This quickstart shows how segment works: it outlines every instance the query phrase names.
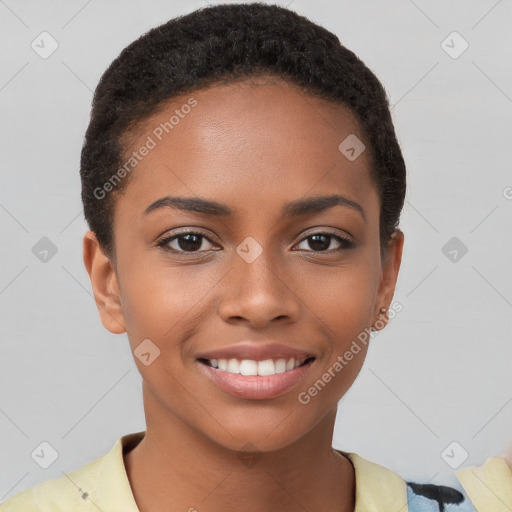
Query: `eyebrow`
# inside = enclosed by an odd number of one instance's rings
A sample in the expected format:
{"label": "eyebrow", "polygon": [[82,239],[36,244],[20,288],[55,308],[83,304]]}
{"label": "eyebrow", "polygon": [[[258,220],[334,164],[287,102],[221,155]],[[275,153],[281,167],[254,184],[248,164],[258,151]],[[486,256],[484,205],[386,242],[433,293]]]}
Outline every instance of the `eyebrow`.
{"label": "eyebrow", "polygon": [[[166,196],[157,200],[147,207],[143,214],[144,216],[158,209],[166,207],[188,212],[194,212],[217,217],[228,217],[234,215],[237,211],[226,205],[210,200],[203,199],[198,197],[186,197]],[[322,212],[335,206],[342,206],[350,208],[358,212],[366,222],[365,213],[361,205],[356,202],[341,195],[335,194],[335,195],[311,197],[294,201],[284,204],[282,213],[283,217],[292,217]]]}

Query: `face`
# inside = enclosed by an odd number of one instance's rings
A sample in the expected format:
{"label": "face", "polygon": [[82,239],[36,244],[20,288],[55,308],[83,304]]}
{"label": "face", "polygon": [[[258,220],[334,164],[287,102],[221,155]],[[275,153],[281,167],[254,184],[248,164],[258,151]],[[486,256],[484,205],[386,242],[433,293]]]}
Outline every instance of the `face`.
{"label": "face", "polygon": [[[391,242],[386,260],[382,261],[379,246],[379,197],[369,170],[369,156],[365,150],[357,159],[349,159],[337,148],[349,135],[365,141],[355,118],[346,108],[309,96],[284,81],[224,84],[177,98],[145,123],[131,149],[139,148],[151,139],[155,144],[133,169],[128,186],[117,200],[114,220],[115,262],[110,262],[98,248],[93,232],[84,237],[84,260],[89,273],[103,324],[113,333],[127,332],[134,358],[144,381],[146,414],[162,425],[170,417],[221,445],[234,449],[251,442],[261,451],[275,450],[305,437],[334,414],[338,402],[358,376],[368,345],[359,341],[357,353],[353,343],[379,318],[379,309],[390,305],[400,262],[403,237],[398,230]],[[245,372],[252,373],[255,366],[262,372],[282,370],[273,376],[236,376],[236,362],[226,370],[211,367],[224,359],[245,360]],[[161,129],[175,113],[171,128]],[[278,359],[285,359],[287,371],[283,372]],[[177,201],[177,197],[204,201]],[[272,365],[257,362],[272,359]],[[294,350],[295,361],[289,365]]]}

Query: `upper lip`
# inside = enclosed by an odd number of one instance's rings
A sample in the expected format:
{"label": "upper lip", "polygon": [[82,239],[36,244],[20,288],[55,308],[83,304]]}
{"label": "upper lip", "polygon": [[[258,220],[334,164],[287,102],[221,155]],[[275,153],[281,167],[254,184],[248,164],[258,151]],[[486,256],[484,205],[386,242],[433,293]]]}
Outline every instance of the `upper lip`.
{"label": "upper lip", "polygon": [[231,359],[233,358],[242,360],[244,359],[260,361],[268,359],[288,359],[292,358],[303,361],[315,355],[307,350],[303,350],[276,343],[248,342],[243,342],[231,346],[213,350],[199,354],[196,359]]}

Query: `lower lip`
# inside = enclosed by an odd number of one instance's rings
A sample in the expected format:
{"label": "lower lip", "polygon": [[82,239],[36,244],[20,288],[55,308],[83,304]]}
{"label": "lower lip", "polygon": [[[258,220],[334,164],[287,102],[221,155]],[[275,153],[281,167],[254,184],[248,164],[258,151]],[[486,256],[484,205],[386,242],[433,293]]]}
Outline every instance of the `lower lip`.
{"label": "lower lip", "polygon": [[225,392],[240,398],[261,400],[274,398],[286,392],[295,386],[304,376],[311,366],[314,360],[288,371],[268,376],[247,376],[231,373],[214,368],[198,361],[198,364],[203,367],[209,377]]}

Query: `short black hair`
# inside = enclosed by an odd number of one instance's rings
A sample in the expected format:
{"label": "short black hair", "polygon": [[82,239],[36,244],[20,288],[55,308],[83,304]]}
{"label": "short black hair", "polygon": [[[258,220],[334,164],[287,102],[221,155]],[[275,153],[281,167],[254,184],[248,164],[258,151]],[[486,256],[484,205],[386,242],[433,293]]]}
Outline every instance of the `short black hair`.
{"label": "short black hair", "polygon": [[94,93],[90,119],[81,153],[80,169],[84,215],[90,229],[94,231],[103,252],[111,258],[115,256],[114,248],[113,219],[116,198],[126,188],[129,176],[109,187],[105,187],[123,163],[131,130],[156,112],[171,98],[218,83],[270,74],[286,80],[311,95],[348,107],[358,120],[371,158],[371,176],[377,186],[381,203],[380,216],[380,242],[383,255],[392,234],[397,228],[405,197],[406,169],[391,117],[385,89],[371,70],[351,51],[343,46],[336,35],[293,11],[279,6],[259,3],[226,4],[204,7],[153,28],[125,47],[103,74]]}

